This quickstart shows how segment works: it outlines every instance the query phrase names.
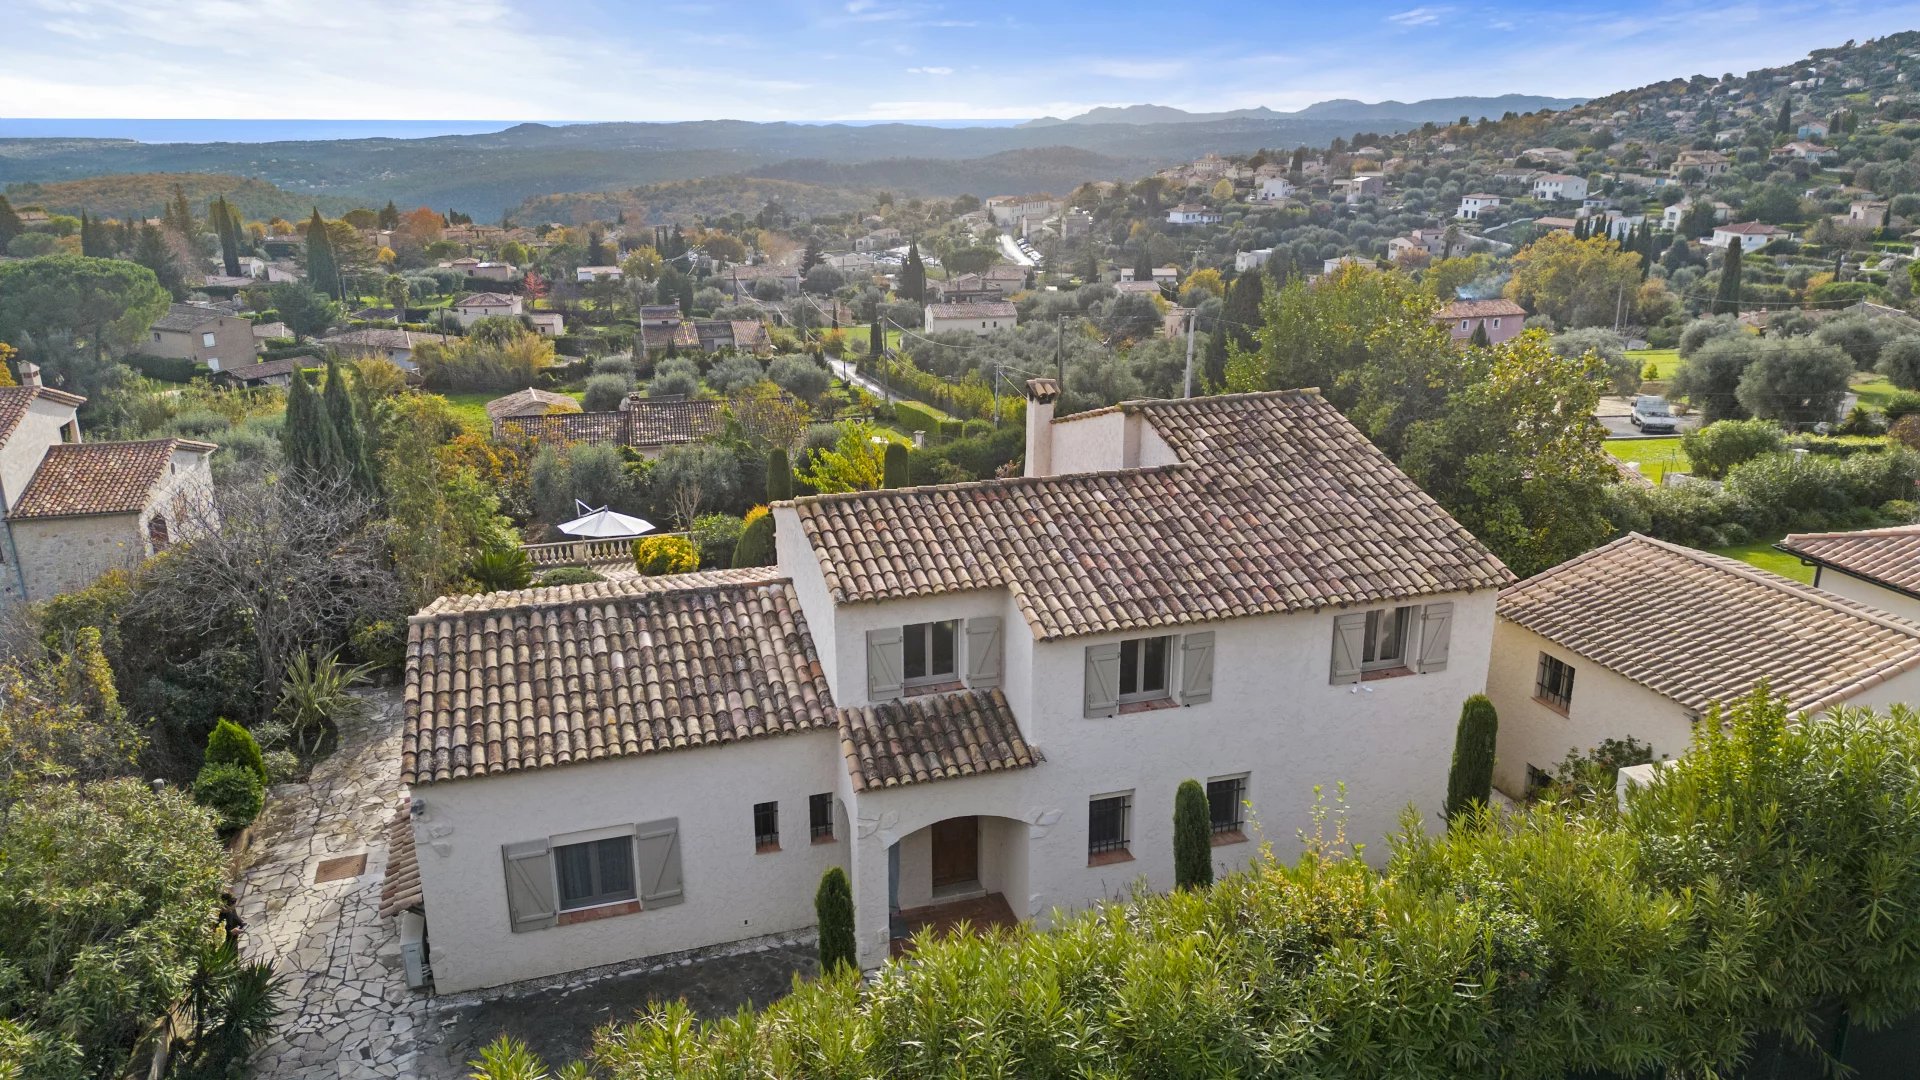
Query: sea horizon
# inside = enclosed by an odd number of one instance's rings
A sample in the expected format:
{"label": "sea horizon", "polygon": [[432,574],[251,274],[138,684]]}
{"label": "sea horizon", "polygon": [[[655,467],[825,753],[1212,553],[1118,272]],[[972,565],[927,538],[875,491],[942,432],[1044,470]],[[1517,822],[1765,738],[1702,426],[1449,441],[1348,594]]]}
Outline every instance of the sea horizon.
{"label": "sea horizon", "polygon": [[[672,123],[680,121],[536,120],[372,120],[350,119],[181,119],[97,118],[0,118],[0,139],[117,139],[152,144],[181,143],[254,143],[383,138],[412,139],[496,133],[528,122],[555,127],[602,123]],[[1025,122],[1005,119],[932,118],[901,120],[802,120],[789,122],[811,126],[839,124],[862,127],[893,123],[940,127],[1004,127]]]}

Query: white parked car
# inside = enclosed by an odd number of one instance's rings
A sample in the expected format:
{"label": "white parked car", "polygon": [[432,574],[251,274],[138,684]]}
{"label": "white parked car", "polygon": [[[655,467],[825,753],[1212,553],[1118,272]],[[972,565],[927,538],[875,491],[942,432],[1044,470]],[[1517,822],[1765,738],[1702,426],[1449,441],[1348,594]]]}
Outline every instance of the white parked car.
{"label": "white parked car", "polygon": [[1631,424],[1643,432],[1677,432],[1678,419],[1674,416],[1666,399],[1651,395],[1639,395],[1635,400],[1629,419]]}

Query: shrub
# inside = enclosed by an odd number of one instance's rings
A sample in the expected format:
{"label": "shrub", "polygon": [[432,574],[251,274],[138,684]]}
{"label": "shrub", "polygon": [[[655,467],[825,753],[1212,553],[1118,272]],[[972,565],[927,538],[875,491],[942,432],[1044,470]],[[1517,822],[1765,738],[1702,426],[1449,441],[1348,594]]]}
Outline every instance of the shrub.
{"label": "shrub", "polygon": [[373,669],[389,670],[399,668],[404,662],[407,631],[407,623],[401,619],[366,620],[355,627],[349,637],[348,650],[350,655]]}
{"label": "shrub", "polygon": [[1468,697],[1463,706],[1456,733],[1456,741],[1450,768],[1444,815],[1449,822],[1486,804],[1491,792],[1497,731],[1497,714],[1491,701],[1483,693]]}
{"label": "shrub", "polygon": [[1201,889],[1213,883],[1212,836],[1211,816],[1207,793],[1196,779],[1188,779],[1181,782],[1176,792],[1174,819],[1175,877],[1176,889]]}
{"label": "shrub", "polygon": [[658,365],[647,390],[647,395],[652,398],[677,397],[690,397],[698,393],[700,384],[698,366],[691,360],[684,357],[674,357],[663,361]]}
{"label": "shrub", "polygon": [[1875,369],[1895,386],[1907,391],[1920,390],[1920,335],[1905,335],[1886,342],[1881,348]]}
{"label": "shrub", "polygon": [[264,763],[259,774],[244,764],[210,762],[202,767],[193,784],[194,799],[198,803],[209,808],[218,816],[223,830],[230,833],[239,831],[256,819],[264,804]]}
{"label": "shrub", "polygon": [[1884,419],[1889,425],[1906,416],[1920,413],[1920,392],[1898,390],[1889,395],[1883,408]]}
{"label": "shrub", "polygon": [[540,587],[548,587],[595,583],[606,580],[601,574],[584,567],[562,567],[547,572],[540,576],[536,583]]}
{"label": "shrub", "polygon": [[693,520],[690,538],[699,552],[700,567],[704,569],[726,568],[732,565],[733,555],[743,533],[744,523],[742,519],[724,513],[702,515]]}
{"label": "shrub", "polygon": [[1862,405],[1856,404],[1834,430],[1838,436],[1875,436],[1883,433],[1883,428],[1879,419]]}
{"label": "shrub", "polygon": [[823,973],[831,973],[838,967],[857,968],[857,957],[853,899],[847,874],[839,867],[831,867],[823,874],[816,893],[815,903],[818,926],[818,946],[820,966]]}
{"label": "shrub", "polygon": [[653,536],[634,540],[632,547],[636,570],[647,577],[690,572],[700,568],[701,553],[689,539],[679,536]]}
{"label": "shrub", "polygon": [[937,435],[941,429],[941,421],[929,409],[919,403],[902,400],[894,403],[894,420],[897,425],[909,431],[921,431]]}
{"label": "shrub", "polygon": [[209,734],[203,760],[206,765],[219,764],[239,765],[251,770],[264,785],[270,777],[258,742],[247,729],[222,717]]}
{"label": "shrub", "polygon": [[1584,753],[1570,751],[1555,770],[1546,797],[1578,799],[1612,799],[1617,785],[1617,774],[1621,768],[1653,762],[1654,756],[1650,746],[1629,735],[1623,739],[1608,738]]}
{"label": "shrub", "polygon": [[1910,450],[1920,451],[1920,413],[1904,415],[1889,427],[1889,438]]}
{"label": "shrub", "polygon": [[1552,337],[1548,345],[1557,356],[1576,359],[1590,353],[1597,355],[1604,364],[1613,393],[1630,396],[1639,389],[1642,373],[1633,360],[1626,355],[1624,339],[1618,334],[1603,327],[1591,327],[1563,332]]}
{"label": "shrub", "polygon": [[818,400],[832,384],[832,376],[821,363],[800,355],[784,355],[775,358],[768,367],[767,377],[782,389],[801,401],[811,403]]}
{"label": "shrub", "polygon": [[626,376],[610,373],[593,374],[586,382],[582,400],[582,408],[589,412],[612,412],[619,409],[630,389],[630,380]]}
{"label": "shrub", "polygon": [[750,516],[738,539],[731,558],[731,566],[738,568],[768,566],[774,563],[776,556],[774,522],[770,514],[763,514],[757,517]]}
{"label": "shrub", "polygon": [[1716,339],[1745,333],[1744,328],[1730,315],[1698,319],[1687,325],[1679,337],[1677,347],[1680,356],[1684,359],[1689,359],[1707,343]]}
{"label": "shrub", "polygon": [[1842,350],[1856,369],[1864,371],[1873,370],[1877,364],[1882,346],[1889,334],[1880,321],[1863,314],[1850,314],[1837,317],[1820,324],[1814,335],[1817,340]]}
{"label": "shrub", "polygon": [[474,558],[467,573],[484,592],[523,589],[529,586],[533,576],[533,563],[523,548],[513,547],[483,551]]}
{"label": "shrub", "polygon": [[793,473],[786,449],[776,447],[769,453],[767,462],[766,497],[769,503],[791,499],[793,495]]}
{"label": "shrub", "polygon": [[340,723],[364,715],[367,704],[350,691],[365,680],[368,666],[343,664],[336,654],[302,654],[293,657],[287,664],[273,718],[286,725],[297,746],[308,755],[317,750],[325,736],[337,730]]}
{"label": "shrub", "polygon": [[883,488],[900,488],[910,486],[909,453],[906,445],[890,441],[886,446],[883,457]]}
{"label": "shrub", "polygon": [[1702,427],[1685,435],[1681,444],[1695,475],[1709,479],[1722,479],[1734,467],[1759,456],[1781,451],[1784,437],[1778,425],[1769,420],[1725,420]]}
{"label": "shrub", "polygon": [[630,386],[636,374],[632,356],[624,354],[615,354],[597,357],[591,363],[590,370],[593,375],[614,375],[623,377]]}

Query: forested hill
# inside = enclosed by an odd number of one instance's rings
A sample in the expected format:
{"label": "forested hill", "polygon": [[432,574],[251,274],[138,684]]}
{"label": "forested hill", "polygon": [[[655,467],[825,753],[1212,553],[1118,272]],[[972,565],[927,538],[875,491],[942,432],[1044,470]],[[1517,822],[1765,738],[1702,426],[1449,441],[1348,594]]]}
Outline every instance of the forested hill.
{"label": "forested hill", "polygon": [[662,224],[739,214],[750,218],[773,202],[798,219],[850,214],[872,207],[872,196],[865,191],[778,179],[724,176],[643,185],[618,191],[561,193],[530,197],[510,213],[515,221],[571,224],[621,220],[639,224]]}
{"label": "forested hill", "polygon": [[980,196],[1038,191],[1064,193],[1092,179],[1134,179],[1163,163],[1151,159],[1114,157],[1069,147],[1048,147],[1031,150],[1010,151],[975,159],[892,158],[856,163],[803,159],[760,167],[752,175],[846,188],[893,191],[942,198],[968,194]]}
{"label": "forested hill", "polygon": [[293,221],[306,216],[316,207],[326,214],[341,214],[357,204],[351,199],[325,194],[297,194],[258,179],[224,174],[192,173],[144,173],[111,175],[48,183],[25,183],[9,185],[5,193],[14,206],[37,206],[50,212],[77,215],[82,212],[117,218],[158,216],[178,188],[194,206],[203,206],[216,196],[225,196],[246,219],[263,221],[278,217]]}

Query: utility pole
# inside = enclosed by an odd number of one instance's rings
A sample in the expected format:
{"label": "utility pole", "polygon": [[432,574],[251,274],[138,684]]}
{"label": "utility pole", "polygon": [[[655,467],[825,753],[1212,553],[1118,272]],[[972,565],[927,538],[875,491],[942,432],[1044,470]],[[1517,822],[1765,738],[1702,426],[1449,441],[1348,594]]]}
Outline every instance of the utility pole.
{"label": "utility pole", "polygon": [[1192,383],[1195,337],[1195,326],[1197,319],[1197,309],[1189,309],[1187,319],[1187,330],[1185,371],[1183,383],[1183,398],[1192,398]]}
{"label": "utility pole", "polygon": [[1003,377],[1001,364],[996,363],[994,369],[993,395],[994,403],[994,427],[998,427],[1000,423],[1000,410],[999,393],[1001,381]]}
{"label": "utility pole", "polygon": [[1064,390],[1064,328],[1068,315],[1062,314],[1057,317],[1056,364],[1057,373],[1056,380]]}

